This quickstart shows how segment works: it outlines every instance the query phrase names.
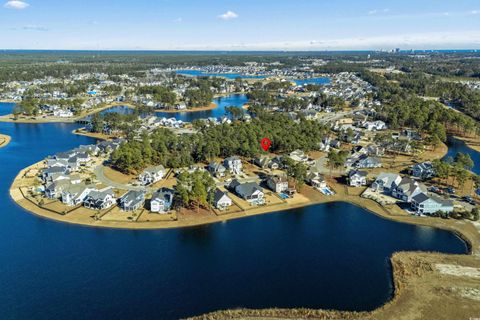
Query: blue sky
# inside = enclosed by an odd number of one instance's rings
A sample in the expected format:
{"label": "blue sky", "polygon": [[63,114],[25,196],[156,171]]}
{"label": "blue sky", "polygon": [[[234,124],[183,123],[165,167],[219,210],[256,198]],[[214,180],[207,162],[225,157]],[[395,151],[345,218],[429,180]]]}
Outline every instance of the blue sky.
{"label": "blue sky", "polygon": [[328,0],[150,0],[113,0],[62,0],[0,0],[0,49],[115,49],[178,50],[187,49],[210,50],[313,50],[388,49],[398,47],[405,49],[436,49],[465,48],[480,49],[480,0],[404,0],[400,1]]}

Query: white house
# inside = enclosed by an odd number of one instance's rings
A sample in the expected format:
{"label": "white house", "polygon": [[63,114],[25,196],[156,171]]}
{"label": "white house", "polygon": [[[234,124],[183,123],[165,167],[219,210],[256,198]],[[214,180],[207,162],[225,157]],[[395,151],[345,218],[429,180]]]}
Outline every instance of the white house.
{"label": "white house", "polygon": [[287,177],[283,176],[272,176],[268,178],[266,182],[268,187],[273,191],[277,193],[281,193],[287,190],[288,190],[288,181]]}
{"label": "white house", "polygon": [[139,179],[140,183],[143,185],[147,185],[155,183],[159,181],[165,176],[166,172],[165,168],[161,165],[158,166],[152,167],[151,167],[144,170],[142,174],[140,174]]}
{"label": "white house", "polygon": [[366,179],[368,174],[366,171],[352,170],[351,170],[348,175],[349,181],[349,185],[354,187],[365,186],[367,183]]}
{"label": "white house", "polygon": [[240,158],[236,156],[231,156],[233,157],[226,158],[224,161],[224,167],[230,171],[230,173],[235,174],[240,174],[242,171],[242,162]]}
{"label": "white house", "polygon": [[229,207],[232,206],[233,202],[231,198],[224,192],[218,189],[216,189],[214,196],[213,204],[216,208],[220,210],[224,210]]}
{"label": "white house", "polygon": [[154,193],[150,202],[150,211],[156,213],[167,213],[171,208],[173,202],[174,194],[174,190],[166,188],[161,188],[161,189]]}
{"label": "white house", "polygon": [[74,206],[82,204],[88,195],[93,189],[89,187],[84,184],[72,184],[69,186],[61,192],[61,196],[62,202],[68,206]]}
{"label": "white house", "polygon": [[392,173],[380,173],[372,184],[371,187],[374,191],[390,194],[393,188],[400,184],[402,178],[400,175]]}

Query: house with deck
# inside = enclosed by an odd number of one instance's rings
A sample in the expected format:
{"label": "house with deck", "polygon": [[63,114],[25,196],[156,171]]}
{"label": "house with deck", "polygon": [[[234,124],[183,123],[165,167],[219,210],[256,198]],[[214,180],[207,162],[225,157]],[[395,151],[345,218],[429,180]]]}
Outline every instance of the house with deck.
{"label": "house with deck", "polygon": [[448,213],[452,212],[454,208],[453,201],[449,200],[443,199],[435,195],[431,195],[422,192],[416,195],[412,199],[411,204],[411,208],[415,213],[420,214],[432,214],[436,212],[444,212]]}
{"label": "house with deck", "polygon": [[82,204],[88,195],[93,190],[93,188],[82,183],[78,184],[71,184],[61,192],[61,198],[62,202],[68,206],[76,206]]}
{"label": "house with deck", "polygon": [[107,209],[114,205],[116,202],[115,196],[113,190],[110,188],[106,188],[101,190],[92,190],[84,200],[84,207],[94,210],[102,210]]}
{"label": "house with deck", "polygon": [[256,182],[240,183],[238,181],[234,184],[232,180],[233,185],[231,185],[237,195],[241,198],[248,202],[255,204],[262,204],[265,202],[263,188],[260,187]]}

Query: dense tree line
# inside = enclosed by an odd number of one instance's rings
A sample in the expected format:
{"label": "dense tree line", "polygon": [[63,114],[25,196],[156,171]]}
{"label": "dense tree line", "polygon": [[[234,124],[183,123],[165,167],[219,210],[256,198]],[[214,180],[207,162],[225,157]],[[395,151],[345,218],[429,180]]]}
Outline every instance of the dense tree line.
{"label": "dense tree line", "polygon": [[285,115],[278,113],[272,114],[264,112],[260,114],[250,122],[236,121],[232,124],[225,124],[214,126],[203,126],[197,134],[177,136],[171,130],[163,128],[158,129],[141,141],[131,140],[123,145],[112,154],[112,164],[122,171],[127,172],[138,171],[150,164],[161,164],[168,167],[176,168],[189,166],[197,162],[205,162],[217,157],[226,157],[234,155],[249,157],[253,157],[263,153],[260,144],[261,138],[268,137],[272,140],[270,151],[279,153],[288,152],[298,149],[306,151],[317,149],[319,143],[324,136],[328,129],[319,123],[314,121],[302,120],[295,122]]}
{"label": "dense tree line", "polygon": [[387,80],[384,76],[365,71],[361,73],[362,78],[371,83],[377,88],[376,97],[382,101],[382,105],[377,108],[378,117],[388,123],[391,128],[396,129],[404,127],[409,127],[417,129],[422,132],[440,135],[439,131],[441,131],[443,125],[448,131],[462,133],[469,133],[476,132],[477,128],[477,124],[474,119],[452,109],[447,107],[442,103],[434,100],[424,99],[418,96],[415,90],[410,90],[403,88],[401,84]]}

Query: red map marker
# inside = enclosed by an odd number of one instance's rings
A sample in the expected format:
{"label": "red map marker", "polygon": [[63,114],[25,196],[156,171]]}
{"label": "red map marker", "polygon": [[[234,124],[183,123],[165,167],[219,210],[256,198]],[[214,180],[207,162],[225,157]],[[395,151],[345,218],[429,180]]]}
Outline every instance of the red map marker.
{"label": "red map marker", "polygon": [[264,151],[268,151],[269,147],[270,149],[271,144],[271,140],[267,138],[263,138],[261,141],[261,146]]}

